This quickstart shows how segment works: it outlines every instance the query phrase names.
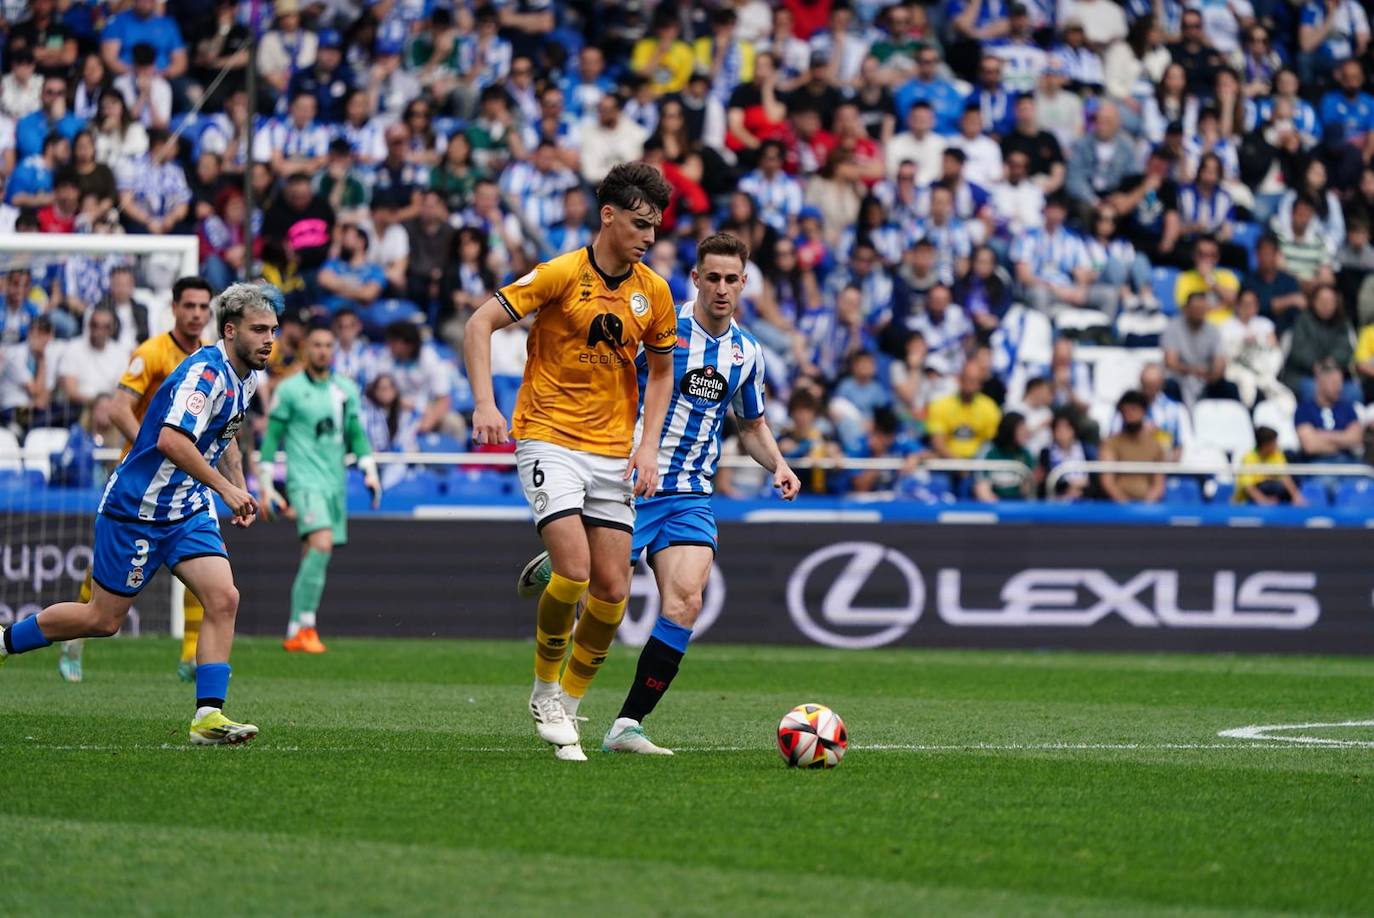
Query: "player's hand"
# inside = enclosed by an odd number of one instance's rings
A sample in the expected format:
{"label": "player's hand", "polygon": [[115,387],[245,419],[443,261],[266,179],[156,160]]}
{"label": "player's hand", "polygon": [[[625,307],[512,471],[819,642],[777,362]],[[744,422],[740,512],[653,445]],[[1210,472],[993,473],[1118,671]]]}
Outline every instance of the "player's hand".
{"label": "player's hand", "polygon": [[261,498],[259,504],[259,511],[264,519],[270,522],[286,507],[286,502],[271,484],[261,486]]}
{"label": "player's hand", "polygon": [[787,463],[781,463],[775,471],[773,483],[774,489],[779,491],[784,500],[791,501],[798,495],[800,488],[800,482],[798,477]]}
{"label": "player's hand", "polygon": [[251,493],[242,488],[230,484],[218,493],[234,515],[236,524],[238,520],[256,516],[258,512],[258,503]]}
{"label": "player's hand", "polygon": [[383,491],[381,483],[378,477],[374,475],[364,475],[364,482],[372,497],[371,505],[374,510],[380,507]]}
{"label": "player's hand", "polygon": [[480,445],[495,445],[504,444],[508,439],[508,433],[505,419],[499,410],[494,405],[479,406],[474,410],[473,419],[473,441]]}
{"label": "player's hand", "polygon": [[239,528],[245,529],[252,525],[258,516],[255,512],[245,517],[236,516],[231,520],[231,524]]}
{"label": "player's hand", "polygon": [[634,496],[639,497],[650,497],[656,492],[658,481],[658,458],[656,449],[641,446],[633,455],[624,475],[624,480],[634,480]]}

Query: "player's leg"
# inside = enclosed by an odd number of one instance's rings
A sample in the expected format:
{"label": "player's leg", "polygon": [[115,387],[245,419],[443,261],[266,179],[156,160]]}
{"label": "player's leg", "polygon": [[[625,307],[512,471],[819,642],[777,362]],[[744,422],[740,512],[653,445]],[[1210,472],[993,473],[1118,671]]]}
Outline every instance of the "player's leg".
{"label": "player's leg", "polygon": [[199,635],[204,616],[204,607],[191,589],[185,589],[183,596],[183,617],[184,627],[181,652],[177,670],[178,678],[184,682],[192,682],[195,677],[196,658]]}
{"label": "player's leg", "polygon": [[123,596],[109,592],[96,582],[90,603],[66,602],[54,604],[6,629],[0,627],[0,664],[4,664],[8,657],[47,647],[56,642],[88,637],[109,637],[119,631],[135,599],[135,595]]}
{"label": "player's leg", "polygon": [[587,475],[572,450],[537,441],[522,441],[517,448],[517,465],[523,489],[535,518],[538,530],[549,556],[551,572],[538,604],[533,687],[528,705],[541,738],[556,746],[574,747],[578,742],[578,730],[563,708],[559,679],[579,603],[589,582],[590,554],[581,515],[586,493]]}
{"label": "player's leg", "polygon": [[172,572],[197,596],[205,610],[197,647],[195,682],[196,707],[189,734],[192,743],[199,745],[235,744],[251,740],[259,733],[256,725],[233,722],[223,714],[231,672],[229,661],[239,597],[217,520],[210,514],[201,512],[181,526],[168,540],[166,555]]}
{"label": "player's leg", "polygon": [[290,498],[292,506],[297,508],[297,524],[302,543],[301,561],[291,589],[291,614],[284,648],[290,652],[323,653],[326,649],[318,637],[316,619],[335,542],[336,509],[328,494],[314,491],[294,492]]}
{"label": "player's leg", "polygon": [[[649,741],[641,725],[667,690],[676,675],[701,609],[714,558],[718,531],[708,498],[692,496],[669,498],[649,503],[665,505],[655,514],[661,518],[655,537],[646,544],[660,597],[659,617],[639,657],[634,680],[619,714],[603,741],[604,750],[666,755],[672,752]],[[655,511],[641,507],[641,519]]]}
{"label": "player's leg", "polygon": [[[58,664],[59,674],[64,681],[71,683],[80,683],[83,679],[84,638],[63,642]],[[88,569],[79,592],[78,602],[87,603],[91,601],[93,590],[92,572]]]}

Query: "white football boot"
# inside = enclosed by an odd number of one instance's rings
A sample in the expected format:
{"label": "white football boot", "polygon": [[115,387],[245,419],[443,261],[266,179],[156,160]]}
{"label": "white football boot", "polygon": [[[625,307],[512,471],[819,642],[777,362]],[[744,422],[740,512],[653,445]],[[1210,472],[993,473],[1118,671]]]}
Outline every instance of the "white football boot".
{"label": "white football boot", "polygon": [[656,745],[647,738],[641,725],[637,722],[628,718],[619,718],[611,726],[604,738],[602,748],[604,752],[616,752],[663,756],[670,756],[674,754],[671,750]]}

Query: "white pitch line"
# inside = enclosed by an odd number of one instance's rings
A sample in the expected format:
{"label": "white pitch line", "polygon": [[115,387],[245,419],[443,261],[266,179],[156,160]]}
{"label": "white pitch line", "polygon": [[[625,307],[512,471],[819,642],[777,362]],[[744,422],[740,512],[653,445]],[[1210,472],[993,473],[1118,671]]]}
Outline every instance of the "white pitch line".
{"label": "white pitch line", "polygon": [[[1054,751],[1162,751],[1318,748],[1327,749],[1350,748],[1374,748],[1374,742],[1330,740],[1298,737],[1242,736],[1240,730],[1270,730],[1276,727],[1255,727],[1223,732],[1219,735],[1251,741],[1226,743],[1094,743],[1051,742],[1041,743],[907,744],[854,744],[849,747],[851,751],[872,752],[970,752],[993,751],[1019,752]],[[454,752],[451,747],[317,747],[279,746],[258,742],[250,746],[260,752],[310,753],[399,752],[426,753]],[[133,752],[140,751],[194,751],[200,747],[173,743],[120,745],[78,744],[68,745],[25,743],[20,748],[56,751]],[[677,746],[678,752],[705,753],[755,752],[768,747],[760,746]],[[455,751],[488,754],[529,754],[545,751],[537,746],[514,747],[471,747]],[[1341,724],[1309,725],[1304,726],[1374,726],[1374,722],[1350,722]]]}
{"label": "white pitch line", "polygon": [[1218,736],[1244,740],[1286,743],[1311,748],[1374,748],[1374,741],[1362,740],[1345,740],[1305,735],[1273,735],[1275,731],[1289,731],[1357,727],[1374,727],[1374,720],[1352,720],[1340,722],[1268,725],[1254,725],[1219,731]]}

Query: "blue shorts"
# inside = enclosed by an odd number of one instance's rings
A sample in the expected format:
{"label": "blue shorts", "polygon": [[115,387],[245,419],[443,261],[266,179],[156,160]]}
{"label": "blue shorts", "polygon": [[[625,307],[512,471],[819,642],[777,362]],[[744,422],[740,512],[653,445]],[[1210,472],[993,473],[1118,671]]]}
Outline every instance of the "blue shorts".
{"label": "blue shorts", "polygon": [[216,516],[210,512],[199,512],[179,522],[158,524],[112,519],[102,514],[96,516],[92,572],[93,580],[108,592],[125,597],[136,596],[162,565],[172,568],[184,561],[203,556],[227,556],[227,549]]}
{"label": "blue shorts", "polygon": [[638,503],[634,528],[631,559],[634,564],[645,550],[650,557],[670,546],[697,545],[711,548],[715,553],[717,542],[717,527],[709,496],[698,494],[656,496]]}

